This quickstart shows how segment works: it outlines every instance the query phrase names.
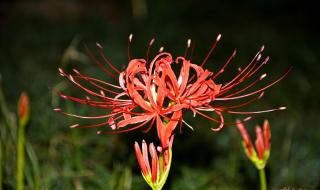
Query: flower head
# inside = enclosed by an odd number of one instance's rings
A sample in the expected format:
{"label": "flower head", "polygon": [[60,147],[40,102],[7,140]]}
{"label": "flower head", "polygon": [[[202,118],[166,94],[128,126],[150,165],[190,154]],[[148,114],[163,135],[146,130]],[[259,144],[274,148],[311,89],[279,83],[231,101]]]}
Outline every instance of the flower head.
{"label": "flower head", "polygon": [[271,136],[269,122],[265,119],[263,126],[263,132],[260,126],[256,126],[256,132],[255,149],[254,147],[249,136],[245,127],[242,122],[238,120],[237,122],[237,126],[239,130],[243,140],[243,147],[247,156],[255,165],[258,169],[263,169],[265,166],[269,158],[270,154],[270,140]]}
{"label": "flower head", "polygon": [[[231,55],[223,66],[215,73],[204,68],[222,36],[218,35],[208,54],[200,64],[195,64],[188,55],[192,45],[191,40],[188,40],[185,55],[174,58],[169,52],[164,52],[162,47],[153,59],[149,59],[150,55],[150,47],[154,44],[154,39],[151,40],[148,47],[146,59],[131,59],[130,46],[132,39],[132,35],[129,35],[129,41],[128,51],[129,63],[125,70],[119,71],[106,57],[100,44],[97,45],[105,64],[102,63],[87,49],[89,55],[99,67],[109,75],[119,81],[118,85],[112,84],[99,79],[87,76],[74,69],[70,75],[59,68],[59,72],[61,76],[65,77],[76,86],[87,93],[86,98],[80,98],[66,95],[60,91],[59,93],[62,98],[95,107],[110,110],[110,113],[96,116],[81,116],[74,114],[63,112],[68,115],[86,119],[102,119],[102,121],[96,124],[83,126],[78,124],[70,126],[73,128],[86,128],[101,127],[108,125],[115,131],[98,131],[99,134],[125,132],[138,129],[149,124],[145,131],[149,131],[155,122],[162,148],[167,148],[169,144],[169,140],[178,124],[180,124],[180,130],[183,123],[192,128],[190,125],[183,120],[183,111],[188,110],[192,111],[195,115],[199,115],[208,119],[217,124],[212,130],[217,131],[221,129],[226,123],[224,119],[224,114],[232,114],[249,115],[242,120],[244,121],[249,120],[252,114],[261,113],[285,109],[285,106],[267,110],[255,111],[245,111],[237,110],[262,98],[264,91],[281,80],[288,74],[289,70],[276,80],[271,82],[263,87],[255,88],[256,84],[267,76],[265,73],[259,76],[255,76],[268,61],[270,57],[262,58],[262,54],[264,50],[263,45],[254,58],[229,81],[224,83],[217,83],[216,80],[225,70],[236,54],[236,49]],[[180,72],[175,73],[176,67],[180,68]],[[62,112],[61,108],[55,108],[56,111]]]}

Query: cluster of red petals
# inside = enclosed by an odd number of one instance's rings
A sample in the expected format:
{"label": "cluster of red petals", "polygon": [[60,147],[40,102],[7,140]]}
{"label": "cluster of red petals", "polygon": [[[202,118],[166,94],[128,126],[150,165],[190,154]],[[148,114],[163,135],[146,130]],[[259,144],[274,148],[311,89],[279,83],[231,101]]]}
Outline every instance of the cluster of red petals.
{"label": "cluster of red petals", "polygon": [[[270,127],[269,123],[266,119],[263,125],[263,132],[260,126],[256,126],[256,136],[255,145],[259,159],[262,160],[264,159],[264,154],[266,151],[270,151],[270,137],[271,139]],[[254,156],[255,149],[254,148],[250,138],[246,129],[244,125],[239,121],[238,120],[237,126],[243,139],[248,156],[250,157]]]}
{"label": "cluster of red petals", "polygon": [[[143,139],[142,146],[142,152],[139,145],[136,141],[134,147],[135,149],[136,155],[141,171],[144,176],[151,176],[151,179],[154,184],[158,179],[159,175],[165,173],[170,167],[170,162],[171,156],[169,151],[171,150],[174,136],[171,136],[169,145],[168,149],[163,149],[160,147],[157,148],[161,150],[159,150],[155,147],[153,143],[149,143],[149,149],[147,144]],[[151,158],[151,161],[148,159]],[[149,156],[150,153],[150,157]]]}
{"label": "cluster of red petals", "polygon": [[[221,37],[221,35],[219,35],[206,57],[201,64],[195,64],[185,56],[174,58],[170,53],[160,52],[150,61],[148,59],[133,59],[129,58],[129,63],[125,70],[121,72],[111,64],[104,54],[101,45],[96,44],[106,64],[102,63],[89,53],[97,65],[103,69],[110,76],[119,80],[119,85],[111,84],[102,80],[87,76],[82,74],[77,70],[70,74],[65,73],[62,69],[59,69],[60,75],[65,77],[78,87],[83,90],[89,95],[84,98],[80,98],[66,95],[60,92],[60,97],[94,107],[111,110],[110,114],[94,116],[81,116],[69,113],[63,112],[68,115],[86,119],[104,119],[104,121],[93,125],[83,126],[78,124],[70,126],[74,128],[87,128],[98,127],[108,125],[116,132],[124,132],[137,129],[149,124],[145,131],[149,131],[155,122],[158,134],[162,147],[168,147],[170,137],[178,124],[182,125],[183,121],[183,110],[190,110],[194,113],[202,116],[218,124],[219,126],[211,129],[215,131],[220,130],[225,124],[223,113],[252,115],[253,114],[285,109],[285,107],[267,110],[250,112],[237,110],[261,98],[265,90],[280,81],[288,74],[289,70],[279,78],[263,87],[257,89],[253,89],[257,83],[266,77],[266,73],[256,77],[256,73],[268,62],[269,56],[262,60],[262,53],[265,47],[262,47],[250,62],[233,77],[230,81],[223,84],[216,84],[215,79],[222,74],[227,66],[235,56],[236,52],[235,50],[220,70],[214,73],[208,70],[203,67],[212,53]],[[113,133],[109,131],[99,131],[98,134],[109,133]],[[204,112],[214,113],[217,116],[205,114]],[[179,73],[175,73],[176,67],[181,69]],[[187,50],[191,45],[189,40]],[[91,84],[94,90],[87,86]],[[55,111],[62,111],[58,107]],[[232,104],[233,100],[237,100],[236,103]],[[243,120],[251,118],[250,116]]]}

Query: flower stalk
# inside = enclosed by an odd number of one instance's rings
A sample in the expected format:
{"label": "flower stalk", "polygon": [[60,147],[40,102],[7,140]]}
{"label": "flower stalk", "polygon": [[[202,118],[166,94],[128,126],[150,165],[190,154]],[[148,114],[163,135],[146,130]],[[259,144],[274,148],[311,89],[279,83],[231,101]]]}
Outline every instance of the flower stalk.
{"label": "flower stalk", "polygon": [[267,185],[266,180],[265,169],[263,168],[261,169],[259,169],[259,173],[260,183],[260,189],[263,190],[267,190]]}

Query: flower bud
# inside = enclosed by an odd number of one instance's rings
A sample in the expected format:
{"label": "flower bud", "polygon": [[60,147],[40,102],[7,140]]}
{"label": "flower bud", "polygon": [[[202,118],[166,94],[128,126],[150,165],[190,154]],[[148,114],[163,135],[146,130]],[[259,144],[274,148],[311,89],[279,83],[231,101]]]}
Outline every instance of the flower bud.
{"label": "flower bud", "polygon": [[24,125],[28,122],[30,113],[30,107],[29,98],[26,92],[22,92],[19,99],[18,104],[18,113],[19,125]]}

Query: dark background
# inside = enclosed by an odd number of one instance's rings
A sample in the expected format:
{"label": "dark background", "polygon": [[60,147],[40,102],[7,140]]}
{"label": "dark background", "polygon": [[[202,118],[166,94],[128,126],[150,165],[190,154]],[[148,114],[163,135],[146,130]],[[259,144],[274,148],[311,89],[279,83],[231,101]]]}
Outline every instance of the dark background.
{"label": "dark background", "polygon": [[[85,43],[95,52],[94,42],[99,42],[104,45],[107,57],[119,68],[123,68],[127,63],[127,40],[130,33],[135,34],[132,49],[134,57],[144,57],[148,42],[152,37],[156,38],[154,53],[161,45],[175,56],[183,54],[187,38],[191,38],[195,43],[194,62],[200,63],[218,34],[222,33],[222,40],[206,67],[213,70],[221,67],[233,50],[237,47],[238,53],[236,59],[228,68],[226,72],[234,73],[238,67],[249,62],[262,45],[266,46],[265,54],[270,55],[271,59],[264,69],[270,82],[292,66],[293,70],[288,77],[267,91],[265,97],[257,103],[243,109],[250,110],[276,107],[282,105],[289,107],[286,111],[256,115],[253,121],[247,122],[248,130],[253,132],[255,124],[262,124],[264,119],[269,119],[272,131],[272,145],[271,156],[266,170],[270,189],[292,188],[313,189],[320,189],[320,150],[318,145],[320,137],[319,120],[319,96],[320,90],[319,71],[319,32],[316,28],[319,23],[316,6],[307,1],[249,1],[233,2],[204,0],[200,1],[160,1],[134,0],[130,1],[102,0],[89,1],[63,0],[9,0],[0,2],[0,66],[1,82],[5,100],[1,102],[3,108],[6,104],[11,112],[15,113],[17,100],[22,91],[27,91],[31,100],[31,118],[26,132],[27,140],[37,156],[26,161],[28,171],[37,166],[39,171],[38,186],[32,183],[37,176],[29,172],[32,179],[26,180],[26,189],[148,189],[142,178],[134,156],[133,142],[145,139],[152,140],[139,131],[119,135],[107,136],[96,135],[96,130],[72,130],[67,127],[78,121],[53,112],[54,107],[61,106],[69,110],[90,115],[91,109],[78,109],[77,105],[60,100],[51,89],[55,88],[76,94],[75,87],[58,76],[57,68],[62,67],[66,69],[77,68],[107,81],[116,82],[91,63],[80,44]],[[210,130],[211,123],[200,117],[186,117],[195,129],[194,133],[186,127],[181,135],[177,133],[174,145],[173,163],[165,189],[185,190],[220,189],[258,189],[259,179],[254,167],[245,156],[241,148],[241,139],[235,127],[226,127],[218,133]],[[4,172],[4,189],[15,189],[15,172]],[[11,155],[4,155],[12,158],[12,163],[2,163],[14,170],[16,155],[14,147]],[[0,128],[8,127],[3,121],[12,114],[2,110]],[[226,73],[217,83],[230,78]],[[235,117],[226,116],[227,120],[234,121]],[[1,139],[5,143],[15,143],[6,139]]]}

